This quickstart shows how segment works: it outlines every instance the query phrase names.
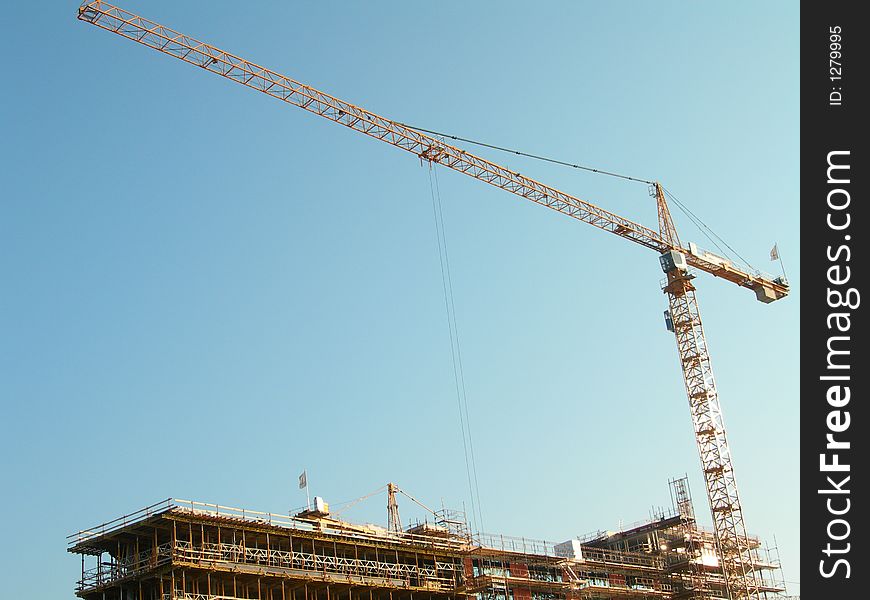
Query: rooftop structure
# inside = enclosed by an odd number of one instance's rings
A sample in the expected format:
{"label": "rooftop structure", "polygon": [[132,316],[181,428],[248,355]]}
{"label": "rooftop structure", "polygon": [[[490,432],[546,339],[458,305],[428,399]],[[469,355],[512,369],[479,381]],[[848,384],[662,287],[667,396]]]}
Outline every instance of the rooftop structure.
{"label": "rooftop structure", "polygon": [[[626,598],[651,599],[714,598],[727,597],[713,532],[698,527],[685,499],[672,510],[618,532],[600,532],[584,540],[574,539],[559,543],[497,535],[470,534],[460,513],[438,510],[434,521],[396,530],[372,525],[359,525],[332,518],[327,505],[318,499],[314,507],[290,516],[172,498],[68,537],[68,551],[80,555],[82,568],[75,594],[86,600],[563,600]],[[785,586],[772,580],[779,563],[762,556],[758,539],[753,539],[763,594],[778,598]],[[670,486],[685,486],[685,480],[674,480]]]}

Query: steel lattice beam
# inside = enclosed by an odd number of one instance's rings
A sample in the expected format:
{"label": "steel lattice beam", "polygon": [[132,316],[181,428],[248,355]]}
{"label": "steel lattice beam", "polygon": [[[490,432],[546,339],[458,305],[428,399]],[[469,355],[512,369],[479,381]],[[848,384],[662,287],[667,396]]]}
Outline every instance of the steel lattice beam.
{"label": "steel lattice beam", "polygon": [[759,587],[752,547],[746,530],[723,419],[697,300],[690,275],[675,269],[668,274],[668,282],[664,289],[668,297],[692,420],[695,437],[700,457],[712,514],[722,569],[730,592],[734,598],[759,598]]}

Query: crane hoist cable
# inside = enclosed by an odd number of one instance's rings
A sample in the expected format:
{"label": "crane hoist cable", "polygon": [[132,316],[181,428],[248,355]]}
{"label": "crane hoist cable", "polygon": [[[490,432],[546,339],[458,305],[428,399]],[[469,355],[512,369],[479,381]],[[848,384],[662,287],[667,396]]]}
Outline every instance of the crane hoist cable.
{"label": "crane hoist cable", "polygon": [[481,504],[479,494],[479,488],[471,427],[458,328],[456,318],[455,303],[444,222],[441,196],[437,178],[437,173],[430,163],[428,172],[441,276],[450,345],[451,359],[459,414],[459,418],[472,516],[472,520],[477,520],[478,530],[483,529]]}
{"label": "crane hoist cable", "polygon": [[435,188],[438,203],[439,217],[441,224],[442,238],[444,242],[445,260],[448,284],[450,295],[450,303],[453,316],[460,380],[465,416],[465,420],[468,432],[469,447],[471,458],[472,473],[474,481],[475,491],[477,501],[478,523],[480,530],[484,531],[484,526],[482,514],[482,501],[480,495],[471,422],[468,409],[468,400],[464,374],[464,363],[462,359],[461,346],[456,317],[456,313],[449,256],[445,231],[438,170],[433,168],[432,172],[434,176]]}

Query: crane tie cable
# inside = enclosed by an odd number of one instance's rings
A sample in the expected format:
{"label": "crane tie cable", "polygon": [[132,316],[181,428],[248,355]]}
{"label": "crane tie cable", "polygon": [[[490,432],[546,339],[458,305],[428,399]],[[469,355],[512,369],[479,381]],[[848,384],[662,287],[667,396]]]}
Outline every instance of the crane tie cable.
{"label": "crane tie cable", "polygon": [[[542,156],[466,138],[395,121],[399,125],[414,130],[491,149],[572,168],[650,185],[655,185],[655,182],[640,178],[634,177]],[[723,243],[741,261],[752,270],[757,270],[729,244],[723,239],[668,190],[662,186],[662,188],[678,207],[698,228],[723,254],[728,255],[727,251],[722,248],[710,234]]]}
{"label": "crane tie cable", "polygon": [[747,266],[755,272],[756,268],[714,231],[702,220],[678,199],[667,188],[661,187],[664,191],[674,202],[682,212],[687,215],[690,219],[699,229],[722,253],[727,255],[727,252],[720,247],[712,237],[706,233],[705,229],[710,232],[713,236],[720,241],[730,250]]}
{"label": "crane tie cable", "polygon": [[410,129],[450,139],[496,150],[542,161],[600,174],[637,182],[653,185],[653,181],[643,179],[620,174],[604,170],[581,165],[533,154],[513,149],[507,148],[465,138],[419,127],[396,121],[397,124]]}

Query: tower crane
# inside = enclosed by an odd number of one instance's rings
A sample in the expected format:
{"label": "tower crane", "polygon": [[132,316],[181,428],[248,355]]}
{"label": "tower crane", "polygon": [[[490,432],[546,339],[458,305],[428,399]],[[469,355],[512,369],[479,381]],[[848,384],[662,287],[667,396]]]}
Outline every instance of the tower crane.
{"label": "tower crane", "polygon": [[658,215],[658,232],[581,199],[451,145],[434,136],[379,115],[184,34],[100,0],[87,0],[78,8],[78,19],[143,45],[384,142],[408,152],[431,164],[449,168],[655,251],[666,275],[662,287],[669,304],[670,327],[674,331],[713,522],[718,553],[728,592],[732,598],[760,598],[759,579],[753,547],[747,534],[719,399],[693,281],[696,276],[692,270],[704,272],[753,291],[760,302],[769,303],[786,296],[790,289],[784,278],[773,278],[747,271],[713,255],[697,251],[692,243],[686,249],[679,239],[661,184],[652,184]]}

